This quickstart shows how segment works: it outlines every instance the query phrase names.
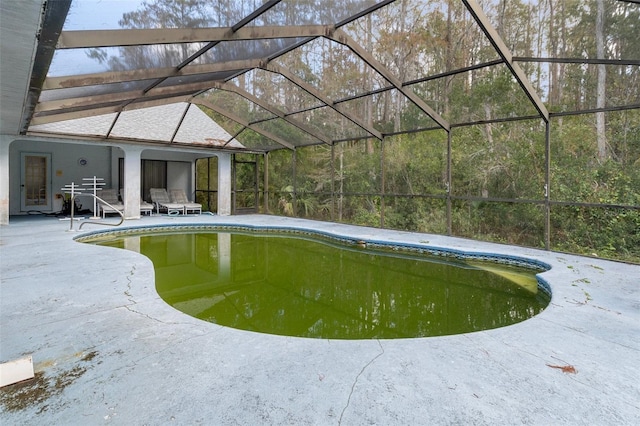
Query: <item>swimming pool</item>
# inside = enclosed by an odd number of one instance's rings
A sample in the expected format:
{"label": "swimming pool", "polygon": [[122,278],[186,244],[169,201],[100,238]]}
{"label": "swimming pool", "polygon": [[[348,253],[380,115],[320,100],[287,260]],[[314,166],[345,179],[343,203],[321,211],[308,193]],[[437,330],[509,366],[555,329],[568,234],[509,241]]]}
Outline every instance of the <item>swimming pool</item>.
{"label": "swimming pool", "polygon": [[292,228],[276,228],[226,225],[222,226],[165,226],[94,232],[81,237],[80,241],[128,249],[142,253],[153,261],[156,274],[156,289],[164,301],[184,313],[211,322],[240,329],[272,334],[304,337],[342,339],[407,338],[458,334],[500,327],[523,321],[541,312],[550,302],[550,289],[534,274],[549,269],[543,263],[521,258],[432,248],[424,244],[392,243]]}

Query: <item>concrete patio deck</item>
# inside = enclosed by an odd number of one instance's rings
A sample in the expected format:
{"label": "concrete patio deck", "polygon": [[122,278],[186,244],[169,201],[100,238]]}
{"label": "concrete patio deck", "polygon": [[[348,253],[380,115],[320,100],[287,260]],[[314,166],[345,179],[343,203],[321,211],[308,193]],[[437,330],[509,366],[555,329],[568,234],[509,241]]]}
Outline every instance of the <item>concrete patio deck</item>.
{"label": "concrete patio deck", "polygon": [[[204,322],[178,312],[161,300],[154,289],[154,271],[150,260],[137,253],[75,242],[68,222],[46,217],[21,217],[0,228],[0,363],[32,354],[36,379],[0,389],[0,421],[2,425],[186,424],[231,425],[493,425],[516,424],[551,425],[640,425],[640,266],[543,251],[432,235],[409,233],[261,215],[221,217],[204,215],[196,217],[149,217],[124,223],[126,227],[165,223],[227,223],[293,226],[349,234],[357,238],[425,243],[431,246],[528,257],[550,264],[553,268],[542,275],[554,292],[550,307],[534,318],[509,327],[461,335],[412,339],[344,341],[285,337],[243,331]],[[101,228],[95,225],[85,225],[83,232]]]}

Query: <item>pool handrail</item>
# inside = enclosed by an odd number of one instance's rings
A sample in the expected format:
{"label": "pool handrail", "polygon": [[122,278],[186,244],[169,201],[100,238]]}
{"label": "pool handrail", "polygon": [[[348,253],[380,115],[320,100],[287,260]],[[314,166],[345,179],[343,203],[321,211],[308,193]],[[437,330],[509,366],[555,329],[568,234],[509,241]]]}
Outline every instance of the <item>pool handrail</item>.
{"label": "pool handrail", "polygon": [[69,231],[73,231],[74,216],[75,204],[75,198],[79,196],[90,196],[109,207],[115,211],[121,216],[120,220],[117,224],[97,222],[95,221],[88,221],[82,222],[78,228],[79,231],[84,224],[88,223],[101,225],[112,226],[117,226],[121,225],[124,221],[124,213],[113,206],[96,195],[91,193],[76,193],[71,196],[70,202],[71,204],[70,210],[71,210],[70,228]]}

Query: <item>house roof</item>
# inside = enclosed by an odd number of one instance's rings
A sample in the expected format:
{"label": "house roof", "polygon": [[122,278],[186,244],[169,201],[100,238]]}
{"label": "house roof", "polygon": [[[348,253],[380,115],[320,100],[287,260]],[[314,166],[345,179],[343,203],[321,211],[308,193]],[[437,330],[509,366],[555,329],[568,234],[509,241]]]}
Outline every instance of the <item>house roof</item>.
{"label": "house roof", "polygon": [[66,135],[70,136],[79,135],[90,138],[103,139],[109,134],[112,138],[147,141],[155,141],[176,144],[185,144],[204,147],[230,148],[241,149],[246,148],[197,107],[185,102],[181,102],[139,109],[123,111],[120,115],[113,113],[30,126],[29,131],[33,133]]}

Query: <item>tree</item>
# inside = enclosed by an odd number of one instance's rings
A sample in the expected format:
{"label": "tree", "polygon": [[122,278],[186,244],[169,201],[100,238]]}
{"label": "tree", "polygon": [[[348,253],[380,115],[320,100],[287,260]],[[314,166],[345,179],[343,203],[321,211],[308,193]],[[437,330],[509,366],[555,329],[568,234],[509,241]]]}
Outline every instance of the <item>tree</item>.
{"label": "tree", "polygon": [[[596,39],[596,54],[598,59],[605,59],[604,14],[604,0],[597,0],[596,25],[595,37]],[[598,153],[598,158],[601,162],[605,160],[607,156],[606,133],[604,112],[598,112],[596,115],[596,126]],[[596,91],[597,95],[596,108],[605,108],[605,102],[606,68],[605,64],[599,64],[597,70],[597,87]]]}
{"label": "tree", "polygon": [[[136,11],[124,13],[119,23],[122,28],[137,29],[162,28],[198,28],[211,26],[212,20],[212,12],[209,8],[210,1],[205,0],[144,0]],[[198,51],[201,46],[196,43],[183,43],[175,45],[133,46],[119,48],[119,54],[110,56],[106,49],[91,49],[89,53],[90,57],[106,64],[110,70],[115,71],[161,67],[175,67],[191,55]]]}

